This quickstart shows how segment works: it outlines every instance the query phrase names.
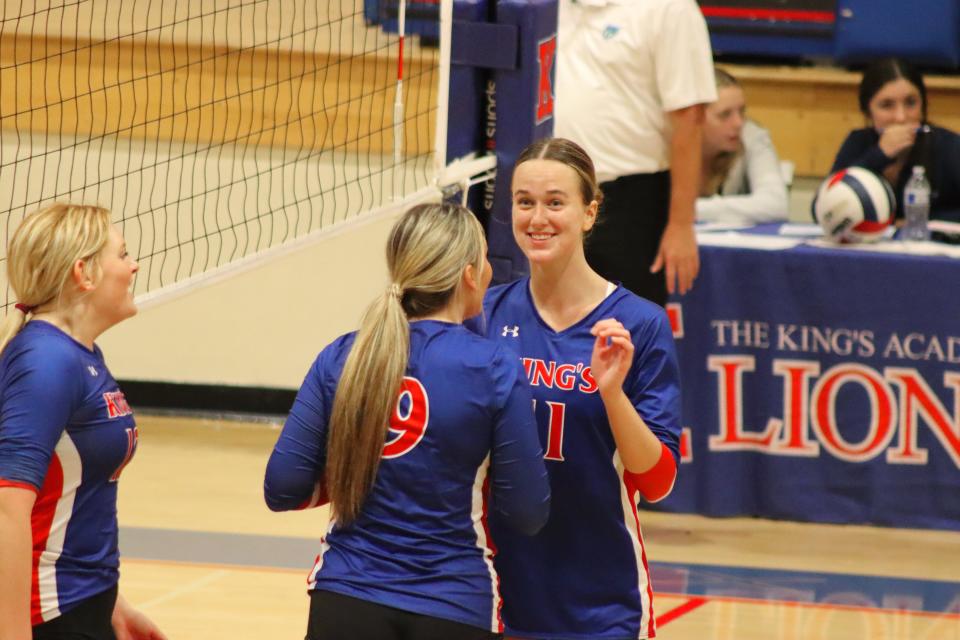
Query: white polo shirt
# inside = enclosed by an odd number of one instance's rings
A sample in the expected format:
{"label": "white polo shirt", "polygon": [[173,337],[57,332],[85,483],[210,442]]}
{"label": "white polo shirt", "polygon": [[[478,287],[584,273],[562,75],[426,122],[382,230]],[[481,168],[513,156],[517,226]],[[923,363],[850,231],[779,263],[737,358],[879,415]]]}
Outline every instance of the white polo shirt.
{"label": "white polo shirt", "polygon": [[560,0],[556,78],[555,135],[573,140],[584,147],[594,161],[599,181],[608,181],[620,176],[668,170],[670,164],[670,123],[666,112],[717,100],[711,50],[705,21],[695,0]]}

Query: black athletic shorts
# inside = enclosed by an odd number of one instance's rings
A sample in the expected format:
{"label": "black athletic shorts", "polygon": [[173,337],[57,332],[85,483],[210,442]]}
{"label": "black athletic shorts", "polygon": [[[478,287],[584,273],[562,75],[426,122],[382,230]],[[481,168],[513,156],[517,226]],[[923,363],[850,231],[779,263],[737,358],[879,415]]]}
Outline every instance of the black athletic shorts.
{"label": "black athletic shorts", "polygon": [[503,636],[480,628],[452,621],[405,611],[328,591],[316,590],[311,592],[310,613],[306,640],[499,640]]}
{"label": "black athletic shorts", "polygon": [[78,604],[58,617],[33,627],[33,640],[116,640],[111,622],[118,592],[117,585]]}

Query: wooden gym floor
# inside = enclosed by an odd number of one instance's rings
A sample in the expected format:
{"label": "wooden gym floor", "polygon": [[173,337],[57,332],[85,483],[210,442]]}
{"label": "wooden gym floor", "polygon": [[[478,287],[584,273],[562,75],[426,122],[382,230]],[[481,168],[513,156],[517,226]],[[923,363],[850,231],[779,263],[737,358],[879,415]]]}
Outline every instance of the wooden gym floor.
{"label": "wooden gym floor", "polygon": [[[280,426],[276,424],[139,415],[140,441],[137,455],[125,471],[120,485],[121,593],[158,622],[172,640],[279,640],[303,638],[307,613],[306,578],[326,523],[326,509],[280,514],[269,513],[262,500],[263,471]],[[960,640],[960,533],[803,524],[747,519],[717,519],[645,512],[642,519],[652,565],[660,639],[669,640],[782,640],[889,639]]]}

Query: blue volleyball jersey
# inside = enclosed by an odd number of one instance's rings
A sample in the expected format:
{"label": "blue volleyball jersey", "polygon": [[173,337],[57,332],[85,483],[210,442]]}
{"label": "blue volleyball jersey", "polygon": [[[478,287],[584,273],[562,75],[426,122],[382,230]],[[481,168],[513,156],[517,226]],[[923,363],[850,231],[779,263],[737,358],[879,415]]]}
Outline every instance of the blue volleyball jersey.
{"label": "blue volleyball jersey", "polygon": [[680,412],[678,368],[672,336],[664,310],[619,286],[579,323],[557,333],[543,321],[533,305],[528,278],[488,290],[484,306],[484,330],[491,337],[510,347],[521,359],[533,393],[538,428],[550,477],[553,504],[547,524],[535,537],[517,536],[494,517],[491,530],[499,551],[497,562],[505,602],[504,619],[510,635],[546,639],[635,639],[655,636],[650,577],[637,509],[637,494],[625,474],[596,383],[589,370],[595,337],[589,331],[600,319],[616,318],[628,329],[635,347],[634,361],[624,383],[624,390],[647,425],[679,461]]}
{"label": "blue volleyball jersey", "polygon": [[[408,611],[463,623],[497,632],[501,630],[499,591],[487,521],[491,508],[500,514],[502,522],[532,534],[544,523],[549,506],[549,488],[531,409],[532,400],[519,362],[510,351],[456,324],[424,320],[411,323],[409,364],[376,479],[357,520],[344,528],[331,523],[309,581],[310,589],[327,590]],[[350,333],[324,348],[306,377],[267,466],[264,495],[273,510],[299,508],[309,501],[324,474],[328,422],[339,377],[355,336]]]}
{"label": "blue volleyball jersey", "polygon": [[29,322],[11,341],[0,356],[0,486],[15,486],[34,490],[38,493],[31,516],[33,543],[31,609],[33,626],[57,617],[79,603],[114,586],[118,580],[117,480],[137,448],[137,431],[132,412],[105,363],[98,346],[91,351],[53,325],[37,320]]}

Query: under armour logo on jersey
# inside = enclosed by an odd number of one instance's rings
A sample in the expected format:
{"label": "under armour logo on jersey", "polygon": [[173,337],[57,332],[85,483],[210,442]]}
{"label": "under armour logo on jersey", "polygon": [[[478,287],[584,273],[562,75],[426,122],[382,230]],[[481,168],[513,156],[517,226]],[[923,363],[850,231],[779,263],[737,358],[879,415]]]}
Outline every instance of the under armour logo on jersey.
{"label": "under armour logo on jersey", "polygon": [[505,337],[510,334],[513,337],[519,337],[519,326],[515,325],[512,327],[505,325],[502,331],[502,336]]}
{"label": "under armour logo on jersey", "polygon": [[608,40],[613,38],[617,35],[620,30],[620,27],[616,25],[607,25],[604,29],[602,33],[603,38]]}
{"label": "under armour logo on jersey", "polygon": [[94,366],[87,366],[87,369],[90,374],[90,375],[95,377],[98,376],[98,372]]}

